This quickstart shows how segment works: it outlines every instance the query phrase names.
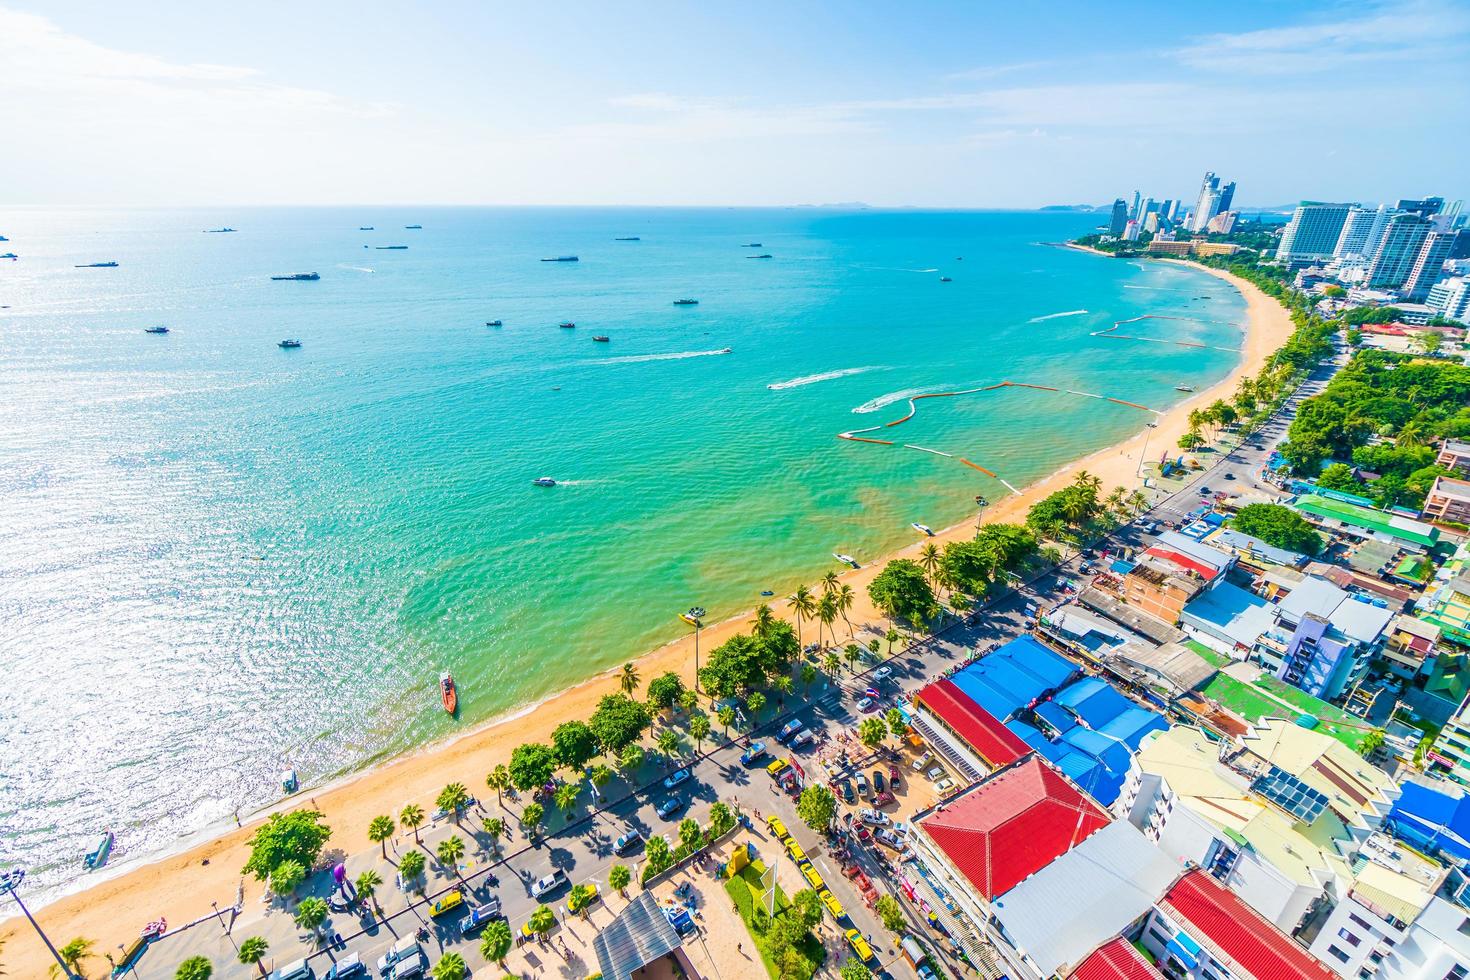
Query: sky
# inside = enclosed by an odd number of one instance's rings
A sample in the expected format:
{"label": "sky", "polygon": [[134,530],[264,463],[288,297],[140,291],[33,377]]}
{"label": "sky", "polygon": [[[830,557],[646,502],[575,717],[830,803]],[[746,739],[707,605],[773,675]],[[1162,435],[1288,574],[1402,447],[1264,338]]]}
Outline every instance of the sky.
{"label": "sky", "polygon": [[1452,199],[1470,195],[1470,0],[1072,3],[687,2],[491,4],[472,0],[279,2],[0,0],[0,205],[124,207],[293,204],[786,205],[861,201],[878,206],[1022,208],[1144,195],[1193,199],[1206,169],[1238,182],[1237,204],[1267,207],[1305,198],[1370,202],[1438,193]]}

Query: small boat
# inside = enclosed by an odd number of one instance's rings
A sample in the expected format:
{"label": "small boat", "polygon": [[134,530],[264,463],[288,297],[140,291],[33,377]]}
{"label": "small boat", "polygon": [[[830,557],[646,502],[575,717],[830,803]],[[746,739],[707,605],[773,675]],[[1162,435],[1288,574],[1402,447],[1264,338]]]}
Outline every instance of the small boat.
{"label": "small boat", "polygon": [[686,298],[675,300],[673,305],[680,306],[691,306],[699,304],[699,300]]}
{"label": "small boat", "polygon": [[762,247],[762,243],[746,243],[740,247],[751,248],[758,248]]}
{"label": "small boat", "polygon": [[309,273],[301,273],[271,276],[271,280],[276,281],[318,281],[320,277],[318,273],[313,272]]}
{"label": "small boat", "polygon": [[115,839],[113,832],[107,830],[95,841],[91,849],[84,856],[83,861],[84,867],[88,870],[96,870],[105,865],[109,855]]}
{"label": "small boat", "polygon": [[440,675],[440,690],[442,704],[446,713],[452,716],[457,713],[457,692],[455,683],[450,673],[446,671]]}
{"label": "small boat", "polygon": [[558,327],[565,329],[570,329],[575,328],[576,324],[571,321],[566,321],[559,323]]}
{"label": "small boat", "polygon": [[207,229],[204,233],[232,233],[236,232],[236,229],[229,227],[221,227],[223,228],[211,229]]}
{"label": "small boat", "polygon": [[1175,390],[1188,393],[1196,391],[1195,387],[1186,383],[1179,383],[1174,386]]}
{"label": "small boat", "polygon": [[760,594],[764,597],[770,597],[774,595],[774,592],[770,590],[763,590]]}
{"label": "small boat", "polygon": [[0,259],[5,259],[14,260],[18,259],[17,254],[12,252],[8,252],[0,255]]}
{"label": "small boat", "polygon": [[732,353],[732,348],[728,347],[718,350],[718,353],[723,354],[727,354]]}
{"label": "small boat", "polygon": [[361,231],[371,231],[375,230],[374,226],[360,226],[358,230]]}
{"label": "small boat", "polygon": [[532,481],[534,485],[542,487],[556,487],[556,479],[549,477],[539,477]]}
{"label": "small boat", "polygon": [[938,281],[942,283],[947,283],[952,281],[951,277],[941,276]]}
{"label": "small boat", "polygon": [[835,552],[831,555],[840,562],[856,569],[861,567],[855,558],[850,555],[843,553],[837,553]]}
{"label": "small boat", "polygon": [[284,339],[278,343],[278,347],[285,349],[293,349],[302,347],[302,342],[298,339]]}
{"label": "small boat", "polygon": [[162,937],[167,931],[167,919],[160,917],[159,919],[151,921],[144,926],[140,934],[140,938],[147,941],[151,941]]}
{"label": "small boat", "polygon": [[604,343],[609,342],[610,338],[605,335],[597,335],[592,338],[594,342],[602,342]]}
{"label": "small boat", "polygon": [[934,532],[932,528],[924,524],[916,522],[912,522],[911,526],[927,536],[933,536]]}
{"label": "small boat", "polygon": [[422,225],[418,224],[413,224],[404,226],[408,230],[422,230]]}
{"label": "small boat", "polygon": [[73,266],[76,268],[114,268],[118,266],[117,261],[108,261],[106,262],[100,262],[84,264],[80,264]]}
{"label": "small boat", "polygon": [[389,245],[387,246],[375,246],[375,250],[408,250],[408,245]]}
{"label": "small boat", "polygon": [[631,242],[636,242],[642,240],[637,236],[630,236],[626,237],[618,237],[614,239],[614,241]]}
{"label": "small boat", "polygon": [[156,325],[145,328],[145,333],[152,334],[165,334],[169,333],[169,328],[166,326],[160,325]]}
{"label": "small boat", "polygon": [[501,319],[496,319],[491,321],[487,321],[485,325],[488,327],[500,327],[504,325]]}
{"label": "small boat", "polygon": [[689,613],[680,614],[679,618],[687,624],[695,627],[699,627],[702,625],[699,619]]}
{"label": "small boat", "polygon": [[773,257],[770,253],[763,253],[757,255],[747,256],[747,258],[754,259],[769,259]]}
{"label": "small boat", "polygon": [[295,769],[286,769],[281,776],[281,783],[283,791],[288,794],[295,794],[299,789],[299,780]]}
{"label": "small boat", "polygon": [[566,256],[547,257],[540,260],[542,262],[578,262],[579,260],[578,256],[574,255],[564,255]]}

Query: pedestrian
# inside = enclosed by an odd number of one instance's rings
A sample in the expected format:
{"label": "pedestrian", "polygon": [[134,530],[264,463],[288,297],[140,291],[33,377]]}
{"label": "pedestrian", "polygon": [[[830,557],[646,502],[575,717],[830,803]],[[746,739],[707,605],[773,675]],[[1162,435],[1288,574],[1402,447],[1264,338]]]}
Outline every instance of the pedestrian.
{"label": "pedestrian", "polygon": [[741,953],[743,956],[743,943],[737,941],[737,953]]}

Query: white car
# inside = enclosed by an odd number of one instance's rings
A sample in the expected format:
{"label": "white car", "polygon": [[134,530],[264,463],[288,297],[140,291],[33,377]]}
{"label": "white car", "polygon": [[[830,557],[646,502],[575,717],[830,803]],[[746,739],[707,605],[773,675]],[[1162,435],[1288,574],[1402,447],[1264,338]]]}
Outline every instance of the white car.
{"label": "white car", "polygon": [[890,823],[890,818],[885,814],[877,810],[866,808],[859,809],[859,817],[863,822],[872,826],[883,826]]}
{"label": "white car", "polygon": [[532,898],[539,899],[544,895],[568,883],[568,879],[564,871],[558,869],[551,874],[543,877],[534,882],[531,887]]}
{"label": "white car", "polygon": [[954,789],[956,784],[954,780],[950,778],[944,778],[937,781],[933,787],[936,793],[942,794],[947,793]]}
{"label": "white car", "polygon": [[895,850],[902,850],[905,845],[903,839],[893,831],[886,828],[880,828],[875,831],[874,835],[877,840],[887,846]]}
{"label": "white car", "polygon": [[887,665],[878,667],[872,674],[874,681],[881,681],[886,679],[892,675],[892,667]]}
{"label": "white car", "polygon": [[927,765],[934,757],[932,752],[926,751],[918,758],[913,762],[911,767],[913,771],[922,773]]}

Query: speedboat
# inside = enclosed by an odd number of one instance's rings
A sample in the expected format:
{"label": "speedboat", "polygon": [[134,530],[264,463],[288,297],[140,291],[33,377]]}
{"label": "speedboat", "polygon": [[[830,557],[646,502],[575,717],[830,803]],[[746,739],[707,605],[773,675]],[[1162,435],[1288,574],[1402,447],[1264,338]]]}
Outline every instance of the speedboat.
{"label": "speedboat", "polygon": [[1175,385],[1175,390],[1188,393],[1195,391],[1195,387],[1186,383],[1180,383]]}
{"label": "speedboat", "polygon": [[728,347],[718,350],[718,353],[723,354],[727,354],[732,353],[732,348]]}
{"label": "speedboat", "polygon": [[769,259],[773,257],[770,253],[763,253],[757,255],[747,256],[747,258],[756,259]]}
{"label": "speedboat", "polygon": [[272,281],[317,281],[320,277],[318,273],[313,272],[309,273],[301,273],[271,276]]}
{"label": "speedboat", "polygon": [[298,339],[283,339],[278,344],[279,347],[285,349],[301,348],[302,342]]}
{"label": "speedboat", "polygon": [[375,246],[374,248],[378,250],[405,250],[409,247],[406,245],[389,245],[387,246]]}
{"label": "speedboat", "polygon": [[5,259],[14,260],[18,259],[17,254],[12,252],[8,252],[0,255],[0,259]]}
{"label": "speedboat", "polygon": [[413,224],[404,226],[408,230],[422,230],[422,225],[418,224]]}
{"label": "speedboat", "polygon": [[683,614],[680,614],[679,618],[687,624],[691,626],[698,627],[702,625],[700,620],[696,617],[687,612]]}
{"label": "speedboat", "polygon": [[687,306],[698,305],[699,301],[700,300],[685,298],[674,301],[674,305],[683,306]]}
{"label": "speedboat", "polygon": [[83,861],[84,867],[88,870],[96,870],[102,867],[106,863],[115,839],[113,832],[109,830],[103,833],[94,843],[92,847],[84,856]]}
{"label": "speedboat", "polygon": [[374,226],[360,226],[358,231],[371,231],[375,230]]}
{"label": "speedboat", "polygon": [[934,532],[932,528],[924,524],[916,522],[912,522],[911,526],[927,536],[933,536]]}
{"label": "speedboat", "polygon": [[496,319],[491,321],[487,321],[485,325],[488,327],[500,327],[504,325],[501,319]]}
{"label": "speedboat", "polygon": [[556,479],[549,477],[539,477],[532,481],[534,485],[542,487],[556,487]]}
{"label": "speedboat", "polygon": [[833,552],[833,557],[840,562],[854,568],[859,568],[861,567],[857,561],[853,556],[843,553],[839,553]]}
{"label": "speedboat", "polygon": [[84,264],[80,264],[73,266],[76,268],[113,268],[118,266],[117,261],[108,261],[106,262],[100,262]]}
{"label": "speedboat", "polygon": [[568,329],[575,328],[576,324],[571,321],[566,321],[559,323],[559,327],[564,329]]}
{"label": "speedboat", "polygon": [[154,334],[167,334],[170,329],[166,326],[160,325],[145,327],[145,333]]}
{"label": "speedboat", "polygon": [[231,233],[236,232],[236,229],[229,227],[221,227],[223,228],[211,229],[207,229],[205,233]]}
{"label": "speedboat", "polygon": [[637,236],[629,236],[625,237],[618,237],[614,239],[615,241],[632,242],[636,242],[642,240]]}
{"label": "speedboat", "polygon": [[578,256],[574,255],[564,255],[566,256],[547,257],[539,260],[543,262],[578,262],[579,260]]}
{"label": "speedboat", "polygon": [[445,670],[440,677],[440,686],[441,700],[446,714],[454,715],[457,710],[457,689],[451,674]]}
{"label": "speedboat", "polygon": [[938,281],[942,283],[947,283],[952,281],[951,277],[941,276]]}
{"label": "speedboat", "polygon": [[762,247],[762,243],[746,243],[740,247],[753,248],[758,248]]}
{"label": "speedboat", "polygon": [[592,338],[594,342],[602,342],[604,343],[609,342],[610,338],[605,335],[597,335]]}

